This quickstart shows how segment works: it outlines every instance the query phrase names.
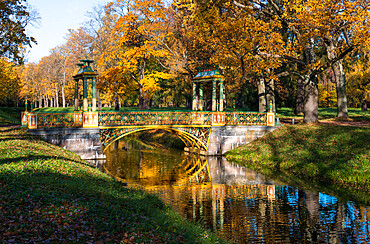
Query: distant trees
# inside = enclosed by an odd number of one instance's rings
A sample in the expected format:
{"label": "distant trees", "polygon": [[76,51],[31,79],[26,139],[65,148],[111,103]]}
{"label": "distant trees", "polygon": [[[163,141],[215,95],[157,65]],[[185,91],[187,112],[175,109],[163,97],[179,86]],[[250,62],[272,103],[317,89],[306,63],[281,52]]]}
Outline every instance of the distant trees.
{"label": "distant trees", "polygon": [[[180,1],[170,4],[158,0],[150,1],[146,0],[122,1],[116,0],[104,6],[98,6],[89,14],[90,19],[83,28],[69,31],[66,43],[54,49],[48,58],[44,58],[40,63],[27,66],[24,72],[31,72],[30,77],[22,75],[24,84],[36,78],[41,85],[34,89],[29,83],[30,94],[37,101],[36,94],[42,94],[42,100],[51,102],[56,106],[71,104],[73,97],[73,74],[77,71],[75,64],[82,58],[90,58],[95,60],[94,66],[100,75],[98,85],[103,103],[118,106],[127,104],[147,108],[152,105],[188,105],[191,98],[191,83],[196,71],[196,67],[211,64],[219,66],[224,72],[226,79],[226,100],[229,106],[236,101],[237,105],[265,111],[270,100],[288,106],[296,106],[296,113],[304,112],[304,122],[318,122],[318,104],[325,106],[338,106],[338,118],[346,119],[348,115],[347,104],[360,106],[359,102],[368,99],[367,64],[368,56],[362,54],[369,50],[370,30],[368,0],[309,0],[305,1],[297,0],[254,0],[227,0],[215,2],[208,0]],[[39,70],[43,76],[38,77],[30,71]],[[42,87],[47,90],[41,92],[35,91]],[[347,98],[346,85],[351,98]]]}

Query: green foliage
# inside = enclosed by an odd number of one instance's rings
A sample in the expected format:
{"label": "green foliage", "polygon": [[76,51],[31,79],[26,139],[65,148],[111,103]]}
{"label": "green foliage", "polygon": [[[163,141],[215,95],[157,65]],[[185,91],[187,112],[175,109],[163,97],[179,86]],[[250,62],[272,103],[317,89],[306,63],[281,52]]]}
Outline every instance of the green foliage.
{"label": "green foliage", "polygon": [[2,127],[0,131],[0,216],[2,223],[0,229],[0,239],[4,242],[12,241],[17,243],[30,242],[62,242],[147,243],[174,243],[178,242],[187,243],[220,243],[224,242],[207,231],[185,220],[163,203],[156,196],[126,187],[120,182],[90,166],[73,153],[47,143],[27,134],[25,129],[10,127]]}
{"label": "green foliage", "polygon": [[345,189],[347,195],[352,194],[353,199],[357,198],[357,193],[349,189],[361,189],[362,192],[370,192],[370,157],[369,159],[370,145],[369,141],[370,135],[370,128],[366,127],[337,126],[327,125],[299,125],[297,126],[285,126],[247,145],[227,153],[227,158],[231,160],[263,173],[269,176],[274,177],[283,175],[285,179],[289,181],[293,178],[307,181],[316,184],[320,184],[324,183],[336,191]]}
{"label": "green foliage", "polygon": [[29,37],[26,33],[26,27],[35,17],[33,12],[29,10],[26,4],[26,0],[2,0],[0,3],[0,57],[4,57],[12,59],[18,62],[23,62],[24,48],[27,45],[31,46],[31,43],[36,43],[35,38]]}

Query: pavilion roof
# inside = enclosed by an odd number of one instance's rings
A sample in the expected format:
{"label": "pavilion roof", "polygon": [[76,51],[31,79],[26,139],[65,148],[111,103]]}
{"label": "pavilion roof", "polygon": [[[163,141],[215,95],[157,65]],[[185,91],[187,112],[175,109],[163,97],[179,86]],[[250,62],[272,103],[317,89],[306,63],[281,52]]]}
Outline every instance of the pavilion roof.
{"label": "pavilion roof", "polygon": [[206,81],[218,79],[224,79],[224,77],[220,72],[218,69],[214,69],[215,68],[211,69],[206,69],[200,70],[194,78],[195,81]]}
{"label": "pavilion roof", "polygon": [[73,76],[74,78],[89,77],[96,77],[98,75],[92,68],[90,64],[94,61],[90,60],[80,60],[82,63],[77,64],[80,68],[75,76]]}

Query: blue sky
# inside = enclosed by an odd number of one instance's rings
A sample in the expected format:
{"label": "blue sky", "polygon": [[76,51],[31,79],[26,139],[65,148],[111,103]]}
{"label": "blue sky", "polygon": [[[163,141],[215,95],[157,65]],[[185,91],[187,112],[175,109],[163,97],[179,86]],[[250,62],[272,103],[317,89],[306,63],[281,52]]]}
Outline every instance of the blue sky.
{"label": "blue sky", "polygon": [[28,0],[27,2],[38,10],[39,15],[41,16],[40,25],[38,28],[30,27],[28,29],[28,34],[36,38],[38,45],[34,45],[29,51],[27,55],[28,62],[38,62],[43,57],[48,55],[50,50],[55,47],[64,43],[65,41],[65,37],[69,29],[76,29],[83,25],[81,24],[87,20],[86,14],[88,11],[92,11],[93,7],[99,5],[104,5],[110,0]]}

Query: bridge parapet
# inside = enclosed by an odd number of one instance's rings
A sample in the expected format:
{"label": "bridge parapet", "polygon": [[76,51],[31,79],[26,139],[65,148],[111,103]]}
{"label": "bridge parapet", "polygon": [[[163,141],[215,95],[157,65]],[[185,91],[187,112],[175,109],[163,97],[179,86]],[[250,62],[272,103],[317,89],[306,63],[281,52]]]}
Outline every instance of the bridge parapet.
{"label": "bridge parapet", "polygon": [[138,111],[133,112],[99,112],[99,126],[130,126],[153,125],[210,125],[212,124],[210,112],[166,112]]}
{"label": "bridge parapet", "polygon": [[134,112],[99,112],[99,126],[120,126],[165,125],[206,125],[210,126],[239,125],[259,125],[266,126],[267,124],[268,113],[258,112],[163,112],[141,111],[136,111]]}

